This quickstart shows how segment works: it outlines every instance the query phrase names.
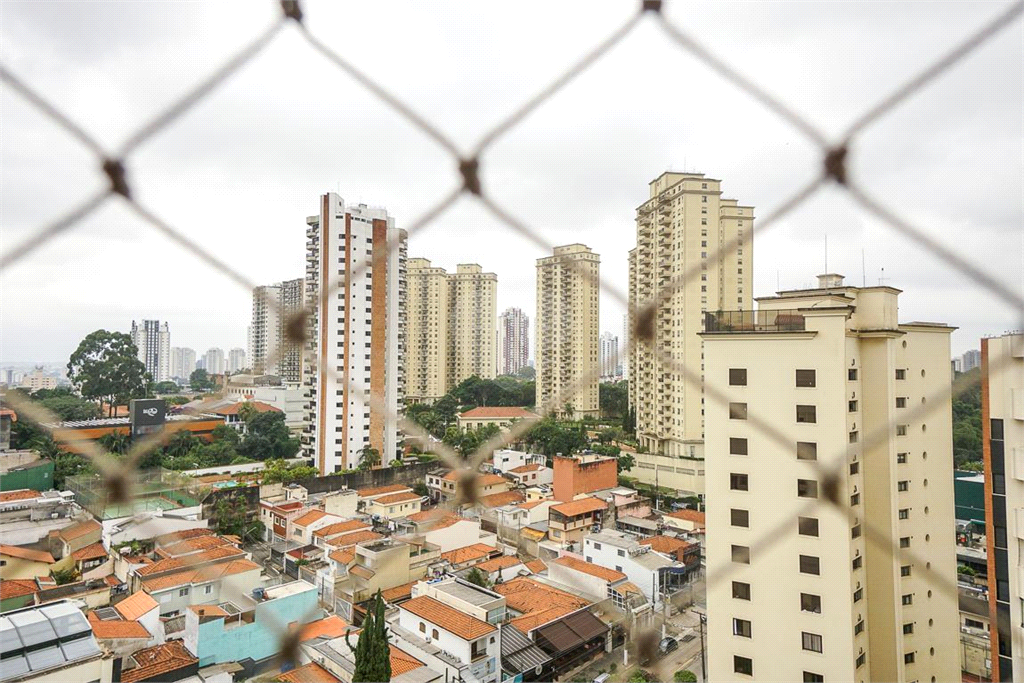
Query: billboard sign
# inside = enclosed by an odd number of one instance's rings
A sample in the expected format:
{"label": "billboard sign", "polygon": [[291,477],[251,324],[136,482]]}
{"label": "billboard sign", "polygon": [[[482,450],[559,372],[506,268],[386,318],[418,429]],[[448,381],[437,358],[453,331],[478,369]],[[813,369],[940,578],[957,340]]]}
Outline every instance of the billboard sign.
{"label": "billboard sign", "polygon": [[151,433],[159,430],[166,420],[166,402],[162,399],[135,399],[130,402],[130,415],[131,431],[133,436]]}

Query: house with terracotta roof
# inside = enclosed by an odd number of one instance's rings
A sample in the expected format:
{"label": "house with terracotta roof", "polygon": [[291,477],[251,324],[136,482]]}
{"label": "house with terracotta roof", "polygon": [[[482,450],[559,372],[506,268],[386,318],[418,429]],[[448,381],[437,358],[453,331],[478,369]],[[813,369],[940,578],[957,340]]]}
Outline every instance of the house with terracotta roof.
{"label": "house with terracotta roof", "polygon": [[599,529],[603,526],[608,508],[608,503],[596,497],[585,497],[568,502],[560,503],[549,508],[548,525],[548,535],[553,542],[565,547],[579,543],[585,535]]}
{"label": "house with terracotta roof", "polygon": [[554,484],[554,470],[545,465],[533,463],[519,466],[506,471],[505,475],[510,478],[514,485],[525,487]]}
{"label": "house with terracotta roof", "polygon": [[510,449],[500,449],[495,451],[492,456],[491,463],[492,467],[502,473],[506,473],[515,468],[534,464],[541,465],[545,465],[547,460],[545,455],[537,453],[532,453]]}
{"label": "house with terracotta roof", "polygon": [[198,659],[191,654],[180,640],[174,640],[135,652],[124,662],[121,674],[121,683],[142,683],[148,681],[178,681],[194,675],[199,671]]}
{"label": "house with terracotta roof", "polygon": [[143,566],[135,571],[129,582],[130,590],[143,590],[159,603],[160,616],[167,617],[180,615],[191,605],[217,604],[223,596],[249,592],[262,586],[262,567],[248,559],[243,551],[232,546],[226,546],[183,557],[166,559]]}
{"label": "house with terracotta roof", "polygon": [[[324,674],[332,676],[330,680],[351,683],[355,667],[354,656],[344,636],[333,638],[318,638],[305,641],[301,644],[300,661],[311,662],[280,676],[276,679],[293,683],[330,683]],[[432,669],[407,651],[407,644],[393,637],[390,646],[391,683],[442,683],[444,679],[443,670]],[[354,648],[357,644],[360,631],[356,630],[348,638]],[[313,665],[318,666],[317,670],[308,669]],[[302,674],[290,675],[301,670]]]}
{"label": "house with terracotta roof", "polygon": [[139,591],[112,605],[111,609],[117,613],[122,620],[139,622],[159,642],[164,641],[164,632],[163,623],[160,618],[159,604],[154,598],[144,591]]}
{"label": "house with terracotta roof", "polygon": [[598,533],[587,536],[583,541],[583,555],[585,560],[604,567],[614,567],[616,571],[626,574],[631,582],[638,586],[656,610],[661,608],[662,600],[681,588],[692,579],[693,573],[700,564],[688,566],[675,558],[675,554],[661,553],[649,544],[643,544],[632,535],[611,529],[605,529]]}
{"label": "house with terracotta roof", "polygon": [[526,421],[530,422],[539,421],[542,416],[520,407],[488,407],[484,406],[471,409],[456,416],[458,428],[463,431],[470,429],[478,429],[485,426],[494,425],[504,432],[509,431],[514,423]]}
{"label": "house with terracotta roof", "polygon": [[657,535],[640,539],[640,544],[649,546],[654,550],[670,557],[678,562],[682,562],[688,567],[697,568],[700,562],[701,551],[699,544],[691,543],[676,537],[663,535]]}
{"label": "house with terracotta roof", "polygon": [[625,573],[597,564],[585,561],[580,557],[572,555],[564,555],[547,563],[547,575],[550,580],[561,585],[572,587],[574,593],[589,597],[596,602],[610,598],[617,607],[629,616],[629,627],[646,628],[650,626],[654,615],[653,606],[635,584],[629,581]]}
{"label": "house with terracotta roof", "polygon": [[246,433],[247,424],[242,416],[246,410],[252,410],[258,413],[274,412],[283,413],[281,409],[258,400],[229,402],[209,407],[203,408],[201,412],[221,416],[226,424],[242,434]]}
{"label": "house with terracotta roof", "polygon": [[280,683],[340,683],[342,680],[335,676],[319,664],[315,662],[309,663],[292,669],[277,676],[274,680]]}
{"label": "house with terracotta roof", "polygon": [[588,607],[593,603],[586,598],[527,577],[518,577],[494,586],[491,590],[505,597],[507,609],[511,618],[509,622],[528,635],[535,629],[557,620],[567,615]]}
{"label": "house with terracotta roof", "polygon": [[183,643],[188,652],[197,658],[201,667],[244,659],[253,659],[255,669],[262,663],[268,662],[279,654],[281,629],[290,624],[300,625],[316,619],[318,602],[316,586],[303,581],[292,582],[269,587],[259,591],[231,595],[230,599],[215,604],[193,605],[186,610]]}
{"label": "house with terracotta roof", "polygon": [[364,509],[364,514],[375,516],[385,520],[403,517],[420,512],[421,506],[421,497],[410,490],[405,492],[400,492],[383,495],[368,500]]}
{"label": "house with terracotta roof", "polygon": [[393,484],[384,486],[372,487],[363,487],[356,490],[361,504],[365,504],[370,501],[374,500],[383,496],[401,493],[412,493],[412,488],[403,484]]}
{"label": "house with terracotta roof", "polygon": [[474,565],[468,569],[463,570],[459,573],[464,576],[474,569],[482,572],[487,581],[492,584],[500,580],[507,580],[516,577],[520,571],[528,572],[524,562],[515,555],[500,555]]}
{"label": "house with terracotta roof", "polygon": [[70,556],[78,573],[84,578],[94,578],[86,575],[102,568],[100,573],[104,575],[111,572],[113,568],[113,563],[107,550],[101,542],[96,542],[72,552]]}
{"label": "house with terracotta roof", "polygon": [[666,528],[671,528],[686,532],[692,532],[705,527],[705,513],[694,510],[686,509],[675,511],[662,514],[662,521]]}
{"label": "house with terracotta roof", "polygon": [[317,509],[312,509],[291,520],[288,526],[288,540],[302,545],[313,544],[313,535],[316,530],[341,522],[346,521],[342,518]]}
{"label": "house with terracotta roof", "polygon": [[285,542],[288,538],[288,529],[289,521],[305,514],[308,510],[304,500],[287,500],[275,501],[260,499],[260,520],[264,525],[266,532],[265,541],[269,543],[276,543]]}
{"label": "house with terracotta roof", "polygon": [[36,594],[39,590],[39,585],[35,579],[5,579],[0,581],[0,612],[5,612],[34,604]]}
{"label": "house with terracotta roof", "polygon": [[477,543],[472,545],[466,546],[450,551],[441,553],[441,558],[447,562],[453,571],[464,569],[488,559],[500,553],[495,546],[488,545],[481,543]]}
{"label": "house with terracotta roof", "polygon": [[398,605],[398,616],[393,618],[392,627],[404,649],[435,671],[443,672],[449,680],[474,680],[480,683],[498,683],[501,679],[500,656],[500,632],[498,626],[463,612],[430,596],[420,595]]}
{"label": "house with terracotta roof", "polygon": [[[31,547],[0,544],[0,579],[32,579],[37,576],[48,576],[56,563],[55,559],[49,552]],[[64,561],[64,567],[69,566],[72,562]]]}
{"label": "house with terracotta roof", "polygon": [[51,551],[56,557],[63,558],[84,547],[101,541],[103,528],[100,523],[92,519],[81,520],[63,528],[56,534],[55,543],[51,543]]}
{"label": "house with terracotta roof", "polygon": [[369,523],[360,519],[351,519],[328,525],[315,530],[312,535],[313,540],[313,544],[319,547],[334,546],[333,540],[344,536],[353,532],[370,530],[371,526]]}
{"label": "house with terracotta roof", "polygon": [[[338,612],[343,616],[352,618],[353,610],[374,596],[378,589],[384,590],[410,582],[413,578],[410,567],[414,547],[409,544],[393,538],[386,538],[353,546],[354,555],[347,565],[347,577],[335,584],[334,597]],[[338,563],[342,558],[340,553],[331,553],[331,559]]]}

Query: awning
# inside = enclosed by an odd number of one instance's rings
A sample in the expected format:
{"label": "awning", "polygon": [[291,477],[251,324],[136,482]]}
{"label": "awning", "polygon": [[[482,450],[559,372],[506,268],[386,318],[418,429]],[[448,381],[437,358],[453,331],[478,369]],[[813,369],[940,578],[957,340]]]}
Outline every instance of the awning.
{"label": "awning", "polygon": [[569,615],[564,618],[544,626],[535,631],[535,642],[550,655],[557,656],[570,651],[598,637],[602,637],[609,629],[602,621],[588,611],[584,610]]}

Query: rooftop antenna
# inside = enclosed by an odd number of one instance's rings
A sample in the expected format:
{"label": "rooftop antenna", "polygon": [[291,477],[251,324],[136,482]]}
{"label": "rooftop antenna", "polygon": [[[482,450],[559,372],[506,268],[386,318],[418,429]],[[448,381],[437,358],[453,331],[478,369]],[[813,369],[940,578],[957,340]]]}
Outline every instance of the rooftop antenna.
{"label": "rooftop antenna", "polygon": [[777,270],[777,292],[781,291],[780,282],[780,272],[781,271]]}
{"label": "rooftop antenna", "polygon": [[866,287],[866,276],[865,255],[865,251],[862,247],[862,287]]}
{"label": "rooftop antenna", "polygon": [[824,237],[824,273],[827,274],[829,273],[828,266],[828,255],[827,236],[827,232]]}

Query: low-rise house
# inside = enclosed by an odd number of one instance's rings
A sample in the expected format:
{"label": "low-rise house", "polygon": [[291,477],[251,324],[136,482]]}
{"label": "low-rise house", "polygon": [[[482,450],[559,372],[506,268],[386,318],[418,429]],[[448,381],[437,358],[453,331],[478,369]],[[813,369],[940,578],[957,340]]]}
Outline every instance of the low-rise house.
{"label": "low-rise house", "polygon": [[331,546],[335,545],[334,540],[344,536],[353,532],[369,530],[371,528],[368,523],[357,519],[352,519],[332,524],[318,529],[313,532],[313,544],[319,547]]}
{"label": "low-rise house", "polygon": [[528,501],[500,507],[495,509],[495,522],[498,539],[503,543],[514,546],[520,546],[522,538],[521,533],[522,529],[536,522],[542,521],[547,522],[549,515],[548,511],[551,506],[559,503],[553,500],[546,500],[542,501]]}
{"label": "low-rise house", "polygon": [[58,530],[77,519],[85,519],[89,515],[75,503],[73,492],[37,491],[33,489],[18,489],[0,492],[0,537],[5,543],[13,545],[28,545],[37,543],[48,536],[49,532]]}
{"label": "low-rise house", "polygon": [[557,620],[567,615],[586,608],[593,602],[582,596],[573,594],[527,577],[518,577],[494,586],[491,590],[505,597],[507,610],[512,618],[508,622],[529,636],[534,629]]}
{"label": "low-rise house", "polygon": [[602,528],[608,507],[606,502],[596,497],[588,497],[568,502],[560,503],[549,508],[548,527],[548,536],[554,542],[566,547],[580,543],[586,534],[598,531]]}
{"label": "low-rise house", "polygon": [[98,578],[113,572],[113,563],[104,545],[100,541],[77,549],[70,556],[79,575],[85,578]]}
{"label": "low-rise house", "polygon": [[122,665],[121,683],[142,683],[150,681],[169,682],[187,679],[196,675],[199,670],[198,660],[189,652],[181,641],[176,640],[137,651],[127,658]]}
{"label": "low-rise house", "polygon": [[364,511],[365,514],[388,520],[398,517],[403,517],[420,512],[421,506],[421,497],[410,490],[409,491],[383,495],[367,501]]}
{"label": "low-rise house", "polygon": [[552,484],[554,479],[554,474],[552,469],[542,464],[533,463],[516,467],[506,471],[505,476],[509,477],[515,485],[523,487],[529,487],[548,484]]}
{"label": "low-rise house", "polygon": [[331,492],[323,496],[321,503],[325,512],[345,518],[351,518],[356,516],[358,511],[359,493],[351,488]]}
{"label": "low-rise house", "polygon": [[112,592],[112,586],[106,579],[93,579],[57,585],[51,579],[47,582],[41,577],[36,579],[40,589],[35,595],[35,604],[44,604],[68,600],[73,600],[89,609],[95,609],[108,606],[111,600]]}
{"label": "low-rise house", "polygon": [[[347,577],[335,585],[335,605],[339,615],[351,623],[358,623],[354,616],[358,606],[372,598],[378,590],[384,590],[407,583],[412,579],[410,575],[410,559],[413,547],[406,543],[395,539],[383,539],[353,546],[354,556],[347,566]],[[337,563],[341,558],[332,552],[332,557]]]}
{"label": "low-rise house", "polygon": [[456,416],[458,428],[463,431],[470,429],[477,429],[491,425],[497,426],[503,432],[509,431],[514,423],[521,422],[535,422],[541,419],[540,415],[520,407],[482,406],[461,413]]}
{"label": "low-rise house", "polygon": [[290,520],[301,515],[306,507],[304,502],[299,500],[288,500],[280,502],[272,502],[265,500],[260,500],[260,519],[265,528],[265,541],[269,543],[281,543],[288,540],[288,524]]}
{"label": "low-rise house", "polygon": [[662,514],[662,521],[666,528],[687,532],[691,532],[705,527],[705,513],[687,509],[675,511]]}
{"label": "low-rise house", "polygon": [[441,558],[447,562],[453,571],[464,569],[489,559],[493,556],[500,553],[494,546],[479,543],[468,546],[466,546],[447,552],[441,553]]}
{"label": "low-rise house", "polygon": [[500,555],[474,565],[467,570],[463,570],[463,575],[475,569],[482,572],[487,581],[492,584],[513,578],[521,571],[528,573],[524,561],[513,555]]}
{"label": "low-rise house", "polygon": [[308,511],[292,520],[289,525],[288,540],[302,545],[313,544],[313,534],[317,530],[346,520],[334,515],[330,515],[318,509]]}
{"label": "low-rise house", "polygon": [[418,660],[426,662],[432,670],[445,672],[448,678],[479,683],[496,683],[501,679],[500,660],[500,632],[497,626],[458,610],[432,597],[421,595],[398,605],[398,614],[392,623],[403,647]]}
{"label": "low-rise house", "polygon": [[335,676],[328,670],[313,661],[280,674],[273,680],[279,683],[341,683],[343,680]]}
{"label": "low-rise house", "polygon": [[280,654],[281,629],[290,624],[301,624],[318,619],[316,587],[303,581],[296,581],[259,590],[252,594],[237,594],[227,601],[217,604],[189,606],[185,616],[184,644],[189,653],[197,657],[200,666],[248,659],[254,663],[246,669],[251,669]]}
{"label": "low-rise house", "polygon": [[455,499],[457,492],[457,477],[448,478],[448,476],[453,470],[449,468],[438,468],[428,472],[425,478],[429,496],[433,502],[437,503]]}
{"label": "low-rise house", "polygon": [[549,681],[553,679],[550,667],[552,661],[550,656],[521,631],[510,624],[506,624],[501,627],[501,663],[505,679],[521,680],[525,683],[536,681]]}
{"label": "low-rise house", "polygon": [[[291,683],[310,683],[319,682],[328,683],[332,680],[351,683],[355,667],[354,655],[349,645],[356,647],[360,631],[353,631],[346,641],[345,637],[313,639],[302,643],[302,659],[311,662],[294,670],[303,672],[284,679],[288,674],[281,675],[277,680],[285,680]],[[408,646],[401,640],[393,636],[390,646],[391,683],[440,683],[445,680],[443,670],[435,670],[401,648]],[[325,677],[324,673],[330,676],[330,681]]]}
{"label": "low-rise house", "polygon": [[11,610],[18,609],[35,604],[35,597],[40,589],[37,580],[33,579],[6,579],[0,580],[0,612],[6,612]]}
{"label": "low-rise house", "polygon": [[359,508],[363,508],[372,501],[385,496],[403,493],[412,493],[411,487],[403,484],[393,484],[376,487],[364,487],[356,490],[358,497],[358,504]]}
{"label": "low-rise house", "polygon": [[133,592],[140,589],[150,594],[160,605],[160,614],[165,617],[183,614],[185,609],[191,605],[215,604],[222,601],[224,597],[248,593],[262,585],[261,567],[245,557],[244,552],[232,547],[224,547],[181,558],[166,559],[143,567],[136,571],[131,580],[130,587]]}
{"label": "low-rise house", "polygon": [[411,543],[422,543],[439,548],[442,553],[475,544],[495,545],[497,535],[482,530],[480,520],[461,517],[445,510],[436,509],[426,512],[417,513],[413,518],[421,515],[436,516],[440,517],[428,523],[413,522],[417,527],[425,531],[413,532],[408,518],[397,525],[396,537]]}
{"label": "low-rise house", "polygon": [[565,555],[548,563],[547,575],[550,580],[566,586],[571,586],[575,592],[588,597],[597,602],[606,599],[611,599],[614,605],[628,616],[628,623],[631,628],[646,628],[651,625],[654,614],[652,605],[637,586],[621,571],[613,570],[601,565],[590,563],[571,555]]}
{"label": "low-rise house", "polygon": [[34,681],[53,683],[64,681],[111,681],[113,659],[105,655],[96,641],[91,625],[83,613],[71,601],[61,601],[45,605],[28,607],[0,614],[0,640],[3,644],[3,659],[0,665],[0,681],[7,683]]}
{"label": "low-rise house", "polygon": [[491,463],[494,469],[504,473],[523,466],[538,465],[545,465],[546,461],[546,455],[535,453],[531,453],[509,449],[502,449],[494,452]]}
{"label": "low-rise house", "polygon": [[105,521],[103,527],[102,542],[109,548],[132,542],[147,542],[159,537],[198,531],[202,533],[213,533],[207,527],[210,520],[202,519],[192,519],[169,514],[141,513],[132,517]]}
{"label": "low-rise house", "polygon": [[[428,473],[427,478],[427,486],[431,498],[437,503],[456,502],[466,505],[486,496],[505,492],[510,488],[511,482],[503,476],[495,474],[483,474],[467,469],[454,470],[442,468]],[[472,492],[466,492],[462,490],[463,483],[471,483],[473,488]]]}
{"label": "low-rise house", "polygon": [[639,540],[641,544],[649,546],[654,550],[684,564],[688,572],[695,572],[700,569],[701,549],[699,544],[691,543],[675,537],[663,535],[657,535]]}
{"label": "low-rise house", "polygon": [[584,453],[568,456],[556,455],[553,459],[554,480],[553,487],[553,497],[562,502],[568,502],[590,493],[617,488],[618,484],[617,458],[590,453]]}
{"label": "low-rise house", "polygon": [[28,547],[7,545],[0,545],[0,579],[33,579],[37,576],[46,576],[54,569],[63,569],[72,563],[66,560],[61,567],[55,567],[56,560],[49,552]]}
{"label": "low-rise house", "polygon": [[92,519],[87,519],[72,524],[61,529],[51,538],[51,552],[56,557],[63,558],[68,556],[77,550],[101,541],[103,528],[100,523]]}
{"label": "low-rise house", "polygon": [[427,582],[418,582],[412,585],[410,598],[424,596],[431,597],[464,613],[493,625],[500,625],[506,621],[506,599],[498,593],[456,577],[448,577],[439,581]]}
{"label": "low-rise house", "polygon": [[651,545],[643,545],[635,538],[622,532],[607,529],[584,538],[583,554],[586,561],[606,567],[614,567],[616,571],[625,573],[631,582],[638,586],[656,610],[661,608],[662,600],[686,584],[692,577],[695,567],[675,559],[677,552],[670,556],[653,549]]}
{"label": "low-rise house", "polygon": [[157,642],[164,642],[163,624],[160,618],[159,604],[154,598],[144,591],[139,591],[112,605],[112,609],[125,621],[136,621],[143,625]]}

